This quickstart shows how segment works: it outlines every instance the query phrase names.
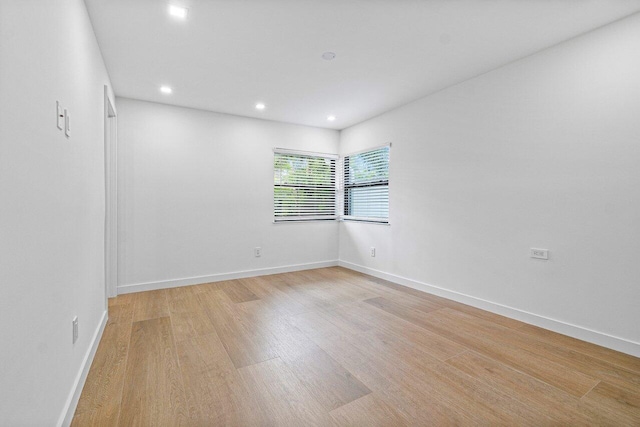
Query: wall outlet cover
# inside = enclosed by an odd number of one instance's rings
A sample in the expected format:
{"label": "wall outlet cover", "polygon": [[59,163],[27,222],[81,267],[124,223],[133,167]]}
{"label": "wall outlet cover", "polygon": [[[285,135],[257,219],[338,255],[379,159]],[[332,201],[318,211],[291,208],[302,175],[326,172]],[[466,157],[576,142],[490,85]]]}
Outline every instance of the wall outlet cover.
{"label": "wall outlet cover", "polygon": [[542,259],[547,260],[548,258],[548,249],[532,248],[530,248],[530,254],[531,258]]}

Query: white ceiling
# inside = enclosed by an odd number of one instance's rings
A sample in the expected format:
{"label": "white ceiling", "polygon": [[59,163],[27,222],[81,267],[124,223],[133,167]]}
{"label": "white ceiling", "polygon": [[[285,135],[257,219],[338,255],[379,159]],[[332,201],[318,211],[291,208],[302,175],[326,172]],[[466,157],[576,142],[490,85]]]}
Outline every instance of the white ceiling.
{"label": "white ceiling", "polygon": [[[623,17],[640,10],[640,0],[181,0],[85,0],[116,94],[120,96],[272,120],[338,129],[350,126],[398,106]],[[167,15],[168,3],[189,7],[188,19],[180,20]],[[325,61],[320,56],[328,50],[338,54],[334,61]],[[168,96],[159,92],[160,85],[170,85],[174,92]],[[260,112],[254,108],[256,102],[264,102],[268,108]],[[329,114],[337,116],[334,122],[326,121]]]}

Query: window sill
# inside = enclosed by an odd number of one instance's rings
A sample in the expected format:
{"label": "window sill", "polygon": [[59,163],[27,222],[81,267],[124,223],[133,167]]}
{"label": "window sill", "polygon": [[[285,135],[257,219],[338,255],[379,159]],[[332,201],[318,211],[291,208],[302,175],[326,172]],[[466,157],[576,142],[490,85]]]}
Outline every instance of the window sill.
{"label": "window sill", "polygon": [[283,224],[295,224],[316,223],[330,223],[338,221],[338,220],[339,219],[336,218],[332,219],[319,219],[303,220],[299,220],[277,221],[272,221],[272,224],[276,225]]}
{"label": "window sill", "polygon": [[387,222],[379,221],[364,220],[352,219],[346,219],[342,218],[338,220],[341,222],[355,223],[370,224],[380,225],[389,226],[391,225],[390,222],[386,221]]}

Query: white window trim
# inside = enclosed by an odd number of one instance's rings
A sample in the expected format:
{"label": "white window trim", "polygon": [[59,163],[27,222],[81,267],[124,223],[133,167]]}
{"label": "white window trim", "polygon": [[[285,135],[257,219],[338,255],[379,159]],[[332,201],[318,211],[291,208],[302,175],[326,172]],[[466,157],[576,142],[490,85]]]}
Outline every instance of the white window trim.
{"label": "white window trim", "polygon": [[391,155],[392,141],[384,144],[363,149],[340,156],[340,178],[335,180],[340,183],[339,187],[340,189],[337,197],[339,197],[339,221],[351,223],[372,224],[391,226],[391,179],[388,180],[387,186],[389,190],[389,216],[385,221],[378,218],[359,217],[344,215],[344,194],[345,190],[344,183],[344,159],[347,157],[352,156],[366,152],[373,151],[386,147],[389,147],[390,151],[389,160],[389,169],[391,172]]}
{"label": "white window trim", "polygon": [[336,160],[340,159],[338,154],[325,153],[297,150],[287,149],[274,147],[273,149],[274,155],[275,153],[282,154],[286,154],[306,156],[322,157]]}
{"label": "white window trim", "polygon": [[274,200],[272,197],[272,224],[293,224],[325,222],[330,222],[339,220],[339,181],[339,176],[342,171],[340,168],[340,158],[339,154],[315,152],[300,150],[289,149],[274,147],[273,150],[274,156],[277,154],[294,155],[325,158],[328,159],[335,160],[335,195],[336,199],[334,204],[335,212],[333,217],[321,216],[310,216],[303,219],[299,217],[292,217],[290,220],[285,217],[277,220],[276,221]]}

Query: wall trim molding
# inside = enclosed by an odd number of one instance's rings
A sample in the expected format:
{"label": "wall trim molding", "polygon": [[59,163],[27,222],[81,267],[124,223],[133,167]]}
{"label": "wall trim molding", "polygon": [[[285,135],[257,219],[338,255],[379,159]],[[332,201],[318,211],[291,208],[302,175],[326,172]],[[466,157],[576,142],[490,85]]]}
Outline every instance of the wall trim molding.
{"label": "wall trim molding", "polygon": [[81,368],[76,377],[70,394],[66,402],[61,415],[56,426],[70,426],[78,404],[79,399],[99,344],[108,320],[108,309],[103,312],[102,317],[97,328],[93,335],[91,343],[86,353],[82,363]]}
{"label": "wall trim molding", "polygon": [[124,294],[145,291],[163,289],[228,280],[230,280],[290,272],[320,268],[338,266],[338,260],[324,261],[275,267],[270,267],[261,269],[245,270],[241,271],[177,279],[149,282],[118,286],[118,294]]}
{"label": "wall trim molding", "polygon": [[346,261],[340,260],[337,264],[342,267],[366,274],[417,290],[442,297],[511,318],[578,339],[635,356],[640,358],[640,343],[635,342],[583,327],[514,308],[497,303],[450,290],[374,269]]}

